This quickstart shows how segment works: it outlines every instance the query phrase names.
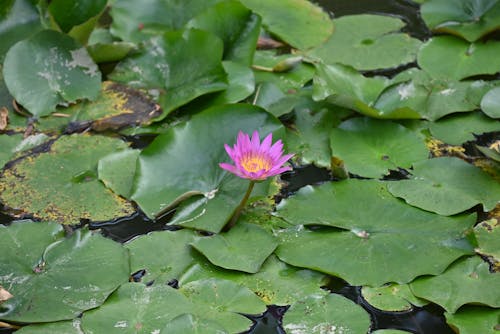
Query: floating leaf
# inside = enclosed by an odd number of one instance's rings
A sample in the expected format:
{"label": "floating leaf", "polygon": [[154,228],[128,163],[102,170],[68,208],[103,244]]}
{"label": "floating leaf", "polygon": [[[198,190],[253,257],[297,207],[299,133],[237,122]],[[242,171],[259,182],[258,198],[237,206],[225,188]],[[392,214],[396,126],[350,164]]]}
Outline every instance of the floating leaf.
{"label": "floating leaf", "polygon": [[498,242],[500,235],[500,222],[495,219],[491,219],[482,222],[474,227],[474,234],[476,238],[478,245],[477,252],[485,256],[491,256],[496,263],[497,261],[500,265],[500,250],[498,246]]}
{"label": "floating leaf", "polygon": [[472,306],[467,306],[461,308],[457,313],[451,314],[446,312],[445,315],[447,323],[461,334],[491,333],[495,333],[498,330],[500,314],[500,309],[493,309],[484,307]]}
{"label": "floating leaf", "polygon": [[129,272],[128,255],[123,247],[110,240],[86,230],[76,230],[71,237],[64,238],[61,225],[52,223],[18,222],[6,227],[0,224],[0,253],[2,257],[0,264],[0,285],[7,287],[14,297],[0,306],[0,319],[18,322],[47,322],[74,318],[83,311],[100,306],[112,291],[127,280]]}
{"label": "floating leaf", "polygon": [[105,8],[107,1],[105,0],[89,0],[79,1],[74,3],[63,0],[54,0],[49,3],[48,9],[54,19],[62,30],[64,32],[69,32],[73,26],[82,24],[91,18],[97,15]]}
{"label": "floating leaf", "polygon": [[389,170],[396,170],[399,168],[407,168],[411,166],[413,162],[428,158],[428,151],[422,139],[417,134],[401,125],[396,123],[368,118],[354,118],[343,122],[336,128],[331,131],[330,143],[333,156],[343,160],[346,169],[351,173],[365,177],[377,178],[382,176],[388,174]]}
{"label": "floating leaf", "polygon": [[374,70],[395,67],[415,61],[418,49],[421,44],[420,40],[411,37],[407,34],[399,33],[404,24],[402,20],[395,17],[367,14],[342,16],[333,20],[335,30],[327,42],[310,51],[308,55],[321,60],[326,64],[340,63],[351,66],[358,70]]}
{"label": "floating leaf", "polygon": [[487,263],[477,256],[472,256],[461,259],[453,264],[442,275],[431,277],[425,277],[419,278],[410,284],[412,292],[417,296],[431,301],[441,306],[449,313],[455,313],[460,306],[467,304],[481,304],[493,307],[500,307],[500,295],[492,292],[497,290],[500,285],[500,276],[490,272]]}
{"label": "floating leaf", "polygon": [[258,14],[263,17],[263,25],[270,32],[297,49],[305,50],[318,45],[325,41],[333,31],[333,24],[327,13],[323,11],[320,7],[306,0],[241,0],[243,4]]}
{"label": "floating leaf", "polygon": [[183,214],[185,219],[179,219],[176,223],[217,233],[224,226],[243,196],[247,185],[246,181],[230,175],[221,169],[217,164],[228,159],[224,144],[233,145],[239,130],[248,133],[258,129],[262,137],[270,132],[275,132],[275,140],[284,132],[280,122],[260,108],[248,105],[226,105],[208,109],[192,117],[188,123],[171,128],[164,134],[157,137],[139,156],[138,169],[135,180],[135,189],[132,197],[149,217],[153,217],[170,208],[187,198],[196,195],[185,209]]}
{"label": "floating leaf", "polygon": [[500,118],[500,87],[495,87],[486,93],[483,97],[481,101],[481,108],[484,113],[490,117],[495,118]]}
{"label": "floating leaf", "polygon": [[28,326],[24,326],[20,329],[15,332],[18,334],[38,334],[42,333],[61,334],[79,334],[83,333],[81,326],[81,320],[78,318],[71,321],[62,321],[50,323],[42,324],[33,324]]}
{"label": "floating leaf", "polygon": [[131,195],[137,160],[141,150],[133,149],[128,149],[112,153],[104,157],[99,160],[97,170],[99,179],[110,189],[117,194],[127,198]]}
{"label": "floating leaf", "polygon": [[14,156],[15,152],[15,148],[20,144],[23,139],[23,135],[19,134],[10,135],[2,134],[0,136],[0,148],[1,146],[0,155],[0,169]]}
{"label": "floating leaf", "polygon": [[321,334],[322,333],[341,333],[364,334],[369,330],[370,324],[370,320],[369,316],[364,309],[353,302],[339,295],[333,294],[325,296],[312,295],[291,305],[283,317],[283,327],[286,332],[290,334],[311,333]]}
{"label": "floating leaf", "polygon": [[209,99],[211,106],[218,104],[236,103],[242,101],[254,92],[255,84],[255,79],[252,70],[245,65],[230,61],[223,61],[222,64],[227,74],[228,85],[227,89],[221,92],[211,100]]}
{"label": "floating leaf", "polygon": [[500,198],[500,185],[482,170],[455,157],[441,157],[417,162],[413,164],[410,179],[387,183],[388,190],[395,196],[402,198],[411,205],[443,215],[453,215],[464,211],[478,204],[482,204],[485,211],[493,210]]}
{"label": "floating leaf", "polygon": [[497,0],[481,0],[483,1],[469,0],[452,1],[444,0],[432,0],[426,2],[421,7],[421,15],[428,27],[437,32],[447,33],[460,36],[471,42],[478,40],[485,35],[494,31],[500,28],[500,2]]}
{"label": "floating leaf", "polygon": [[224,328],[219,324],[217,322],[198,317],[191,314],[184,314],[175,318],[169,322],[167,324],[163,329],[162,332],[166,333],[177,334],[183,334],[187,333],[196,334],[227,334]]}
{"label": "floating leaf", "polygon": [[500,67],[500,59],[496,56],[500,51],[500,42],[494,40],[483,43],[469,43],[453,36],[438,36],[430,39],[421,47],[417,58],[419,66],[434,78],[459,80],[468,77],[479,75],[494,74],[498,72]]}
{"label": "floating leaf", "polygon": [[94,221],[104,221],[123,216],[130,215],[134,210],[132,205],[112,193],[97,179],[97,165],[99,159],[113,152],[126,149],[127,145],[121,140],[99,136],[76,135],[62,137],[52,144],[49,151],[24,158],[4,171],[0,179],[0,198],[5,205],[16,211],[32,215],[43,220],[56,221],[65,224],[78,224],[82,218]]}
{"label": "floating leaf", "polygon": [[[295,195],[284,200],[279,204],[276,214],[298,227],[277,233],[280,243],[276,252],[280,259],[292,265],[316,270],[340,277],[353,285],[363,285],[378,286],[388,282],[408,283],[417,276],[427,274],[440,274],[453,261],[463,255],[472,253],[472,247],[462,234],[473,225],[475,220],[474,215],[450,218],[437,215],[414,208],[391,196],[381,181],[348,179],[343,181],[328,183],[315,187],[308,186],[303,188]],[[301,225],[325,225],[343,229],[322,229],[315,231],[304,229]],[[363,210],[353,210],[353,206],[363,203]]]}
{"label": "floating leaf", "polygon": [[429,303],[414,296],[411,291],[408,285],[390,284],[379,287],[372,287],[364,286],[361,291],[364,299],[372,306],[378,309],[386,311],[395,312],[407,311],[412,309],[413,305],[418,306],[423,306]]}
{"label": "floating leaf", "polygon": [[208,258],[210,262],[220,267],[252,273],[258,272],[265,259],[273,252],[277,245],[275,238],[265,230],[257,225],[239,222],[227,232],[207,237],[198,237],[191,245]]}
{"label": "floating leaf", "polygon": [[158,95],[160,104],[163,110],[163,114],[160,119],[165,117],[168,113],[202,95],[223,90],[227,87],[226,80],[226,74],[221,64],[223,52],[223,43],[219,38],[211,33],[199,30],[190,29],[182,31],[169,32],[153,38],[147,42],[143,51],[134,56],[129,57],[119,64],[109,76],[113,80],[141,88],[146,88]]}
{"label": "floating leaf", "polygon": [[438,121],[429,123],[429,129],[433,137],[434,137],[448,144],[455,145],[460,145],[466,142],[475,140],[475,135],[480,135],[487,132],[500,131],[500,126],[499,122],[487,117],[482,112],[474,112],[470,113],[454,115]]}
{"label": "floating leaf", "polygon": [[44,30],[28,39],[22,41],[11,47],[5,58],[3,72],[7,87],[16,100],[35,116],[43,116],[54,112],[57,105],[87,98],[93,100],[99,95],[101,78],[101,73],[96,65],[89,56],[85,48],[80,47],[72,38],[52,30]]}
{"label": "floating leaf", "polygon": [[174,279],[178,279],[180,275],[191,265],[194,260],[192,250],[189,244],[195,239],[195,234],[189,230],[174,231],[176,232],[169,231],[153,232],[147,235],[140,236],[125,244],[130,253],[131,272],[136,272],[140,270],[146,270],[145,274],[141,280],[146,283],[154,281],[159,285],[166,283]]}

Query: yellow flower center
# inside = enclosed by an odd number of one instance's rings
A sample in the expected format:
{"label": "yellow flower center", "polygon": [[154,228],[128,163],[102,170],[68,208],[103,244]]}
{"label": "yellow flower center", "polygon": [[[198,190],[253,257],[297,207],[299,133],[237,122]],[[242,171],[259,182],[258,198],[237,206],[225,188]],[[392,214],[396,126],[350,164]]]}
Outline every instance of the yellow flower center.
{"label": "yellow flower center", "polygon": [[271,164],[269,160],[262,156],[256,155],[248,155],[243,157],[241,161],[241,165],[246,171],[251,172],[257,172],[263,170],[267,171],[268,170],[272,167]]}

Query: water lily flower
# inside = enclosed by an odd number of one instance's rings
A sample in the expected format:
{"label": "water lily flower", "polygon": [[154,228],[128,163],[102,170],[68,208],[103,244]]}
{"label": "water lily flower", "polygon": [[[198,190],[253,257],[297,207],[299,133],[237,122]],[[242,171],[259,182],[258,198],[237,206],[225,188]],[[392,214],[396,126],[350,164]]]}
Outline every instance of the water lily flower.
{"label": "water lily flower", "polygon": [[258,132],[254,130],[251,140],[249,135],[240,131],[235,144],[232,149],[229,145],[225,144],[225,149],[231,159],[234,161],[235,165],[224,163],[219,164],[220,167],[240,177],[254,181],[261,181],[269,177],[277,175],[292,169],[288,166],[283,166],[294,154],[289,154],[283,155],[283,144],[280,139],[276,143],[272,144],[272,133],[265,137],[261,144]]}

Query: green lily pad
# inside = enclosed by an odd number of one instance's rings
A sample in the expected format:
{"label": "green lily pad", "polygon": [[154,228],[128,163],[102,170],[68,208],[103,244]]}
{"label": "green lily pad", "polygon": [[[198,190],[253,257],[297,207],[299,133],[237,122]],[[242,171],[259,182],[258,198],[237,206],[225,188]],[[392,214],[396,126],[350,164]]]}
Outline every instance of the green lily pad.
{"label": "green lily pad", "polygon": [[50,323],[42,324],[34,324],[27,326],[25,326],[20,329],[15,332],[21,334],[41,334],[45,333],[58,334],[82,334],[81,324],[81,320],[77,318],[70,321],[62,321]]}
{"label": "green lily pad", "polygon": [[395,67],[415,61],[418,49],[422,43],[418,40],[398,31],[406,24],[400,19],[395,17],[366,14],[354,15],[343,16],[333,20],[335,31],[325,43],[307,53],[310,57],[318,58],[326,64],[340,63],[351,66],[358,70],[374,70]]}
{"label": "green lily pad", "polygon": [[291,334],[308,333],[315,334],[328,333],[341,333],[364,334],[368,332],[370,325],[370,319],[368,314],[363,308],[351,301],[339,295],[333,294],[325,296],[312,295],[291,305],[283,317],[283,327],[286,332]]}
{"label": "green lily pad", "polygon": [[320,7],[306,0],[240,0],[243,4],[261,16],[263,25],[267,30],[293,47],[298,49],[305,50],[317,46],[326,40],[334,30],[333,24],[327,13],[323,11]]}
{"label": "green lily pad", "polygon": [[[308,186],[301,189],[296,195],[283,200],[278,206],[275,214],[298,227],[277,232],[280,242],[276,253],[281,260],[292,265],[316,270],[340,277],[353,285],[380,286],[386,282],[408,283],[417,276],[427,274],[440,274],[453,261],[464,254],[472,254],[473,248],[462,234],[474,224],[474,215],[454,217],[445,217],[414,208],[391,196],[381,181],[349,179],[343,181],[328,183],[315,187]],[[325,228],[315,231],[304,229],[302,225],[324,225],[338,228],[337,229]],[[363,203],[363,210],[352,210],[359,203]]]}
{"label": "green lily pad", "polygon": [[2,149],[0,152],[0,169],[14,156],[16,147],[22,142],[23,138],[23,134],[16,134],[12,135],[0,134],[0,146]]}
{"label": "green lily pad", "polygon": [[181,29],[189,20],[222,0],[207,0],[203,1],[195,0],[191,0],[183,1],[181,6],[177,0],[151,0],[146,5],[133,0],[120,0],[112,2],[110,14],[112,18],[111,33],[125,41],[137,43],[148,39],[152,36],[161,34],[167,31],[171,31]]}
{"label": "green lily pad", "polygon": [[2,8],[0,12],[0,39],[2,42],[0,45],[0,63],[2,63],[6,52],[7,52],[12,45],[19,41],[29,37],[42,29],[42,27],[37,9],[35,4],[28,0],[18,0],[14,1],[7,1],[2,4]]}
{"label": "green lily pad", "polygon": [[130,253],[131,273],[141,270],[146,270],[145,275],[142,277],[142,281],[147,283],[153,281],[159,285],[167,283],[173,279],[178,279],[181,274],[191,265],[194,259],[191,247],[189,245],[195,238],[195,233],[187,229],[173,232],[169,231],[153,232],[147,235],[140,236],[125,244]]}
{"label": "green lily pad", "polygon": [[413,295],[408,285],[406,284],[401,285],[397,284],[390,284],[379,287],[374,287],[364,286],[361,291],[364,299],[371,305],[381,310],[393,312],[398,312],[411,310],[415,306],[423,306],[429,303],[428,302],[418,298]]}
{"label": "green lily pad", "polygon": [[107,1],[105,0],[85,0],[74,3],[63,0],[55,0],[50,2],[48,9],[52,16],[63,32],[68,32],[75,26],[83,23],[100,13],[105,8]]}
{"label": "green lily pad", "polygon": [[490,211],[496,206],[500,198],[500,185],[485,172],[478,168],[458,158],[452,157],[442,157],[420,161],[414,163],[410,179],[387,183],[387,189],[395,196],[403,198],[408,204],[443,215],[453,215],[464,211],[478,204],[482,204],[484,211]]}
{"label": "green lily pad", "polygon": [[500,309],[494,309],[476,306],[465,306],[457,312],[453,314],[447,313],[444,314],[446,318],[447,323],[461,334],[491,333],[495,333],[498,330],[500,314]]}
{"label": "green lily pad", "polygon": [[426,1],[421,7],[421,13],[423,19],[429,28],[436,32],[447,33],[460,36],[471,42],[478,40],[485,35],[494,31],[500,28],[500,2],[493,0],[478,1],[472,0],[451,1],[443,0]]}
{"label": "green lily pad", "polygon": [[170,112],[202,95],[223,90],[227,87],[226,80],[226,74],[221,64],[223,53],[223,44],[221,39],[211,33],[200,30],[190,29],[189,30],[170,32],[166,33],[161,36],[154,37],[147,42],[142,52],[127,58],[123,62],[119,63],[109,77],[113,80],[136,87],[149,89],[150,92],[159,96],[159,101],[164,113],[158,119],[164,118]]}
{"label": "green lily pad", "polygon": [[189,282],[202,279],[215,278],[230,280],[246,287],[253,291],[264,302],[268,305],[279,305],[284,306],[289,305],[312,294],[328,294],[328,291],[319,288],[326,284],[327,278],[326,276],[318,272],[296,267],[290,266],[278,259],[275,255],[271,255],[264,263],[259,272],[252,274],[222,269],[213,265],[200,257],[195,260],[179,279],[180,286]]}
{"label": "green lily pad", "polygon": [[101,136],[74,135],[62,137],[53,143],[48,151],[32,156],[28,156],[6,169],[0,178],[0,198],[5,205],[18,213],[29,214],[41,219],[59,222],[65,224],[78,224],[82,218],[94,221],[105,221],[115,218],[129,215],[135,211],[132,205],[108,190],[97,178],[97,166],[99,159],[113,152],[126,149],[127,145],[120,140]]}
{"label": "green lily pad", "polygon": [[143,151],[139,157],[134,190],[132,197],[149,217],[153,217],[175,206],[185,199],[197,195],[186,210],[190,211],[185,221],[190,221],[190,226],[217,233],[226,223],[241,200],[249,182],[227,173],[219,167],[217,163],[229,160],[223,144],[233,145],[239,130],[249,133],[255,130],[260,130],[261,137],[270,132],[275,133],[274,140],[278,139],[284,131],[279,121],[258,107],[243,104],[221,106],[208,109],[192,117],[190,121],[171,128],[157,138]]}
{"label": "green lily pad", "polygon": [[211,106],[218,104],[236,103],[242,101],[253,93],[255,88],[255,78],[252,70],[248,66],[232,61],[223,61],[222,64],[227,74],[228,85],[227,89],[215,95],[213,99],[208,99]]}
{"label": "green lily pad", "polygon": [[500,67],[500,59],[496,56],[500,51],[500,42],[495,41],[491,41],[483,43],[470,43],[453,36],[438,36],[430,39],[420,48],[417,59],[419,66],[434,78],[459,80],[468,77],[479,75],[494,74],[498,72]]}
{"label": "green lily pad", "polygon": [[227,334],[228,332],[219,324],[217,322],[201,318],[197,316],[190,314],[184,314],[175,318],[166,324],[161,333],[180,334],[190,333],[191,334]]}
{"label": "green lily pad", "polygon": [[419,278],[410,284],[412,292],[417,296],[431,301],[441,306],[449,313],[455,313],[462,305],[469,304],[478,304],[487,305],[493,307],[500,307],[500,295],[492,292],[497,291],[500,286],[500,276],[489,271],[489,265],[478,256],[473,256],[461,259],[453,264],[442,275],[431,277],[425,277]]}
{"label": "green lily pad", "polygon": [[141,150],[133,149],[127,149],[113,153],[104,157],[99,160],[97,170],[99,179],[104,183],[106,187],[110,189],[117,194],[126,198],[130,197],[132,191],[133,181],[135,174],[137,160]]}
{"label": "green lily pad", "polygon": [[487,115],[492,118],[500,118],[500,87],[495,87],[486,93],[483,97],[481,101],[481,108],[483,112]]}
{"label": "green lily pad", "polygon": [[454,115],[438,121],[429,123],[429,129],[433,137],[434,137],[450,145],[460,145],[466,142],[475,140],[475,135],[480,135],[487,132],[500,131],[500,126],[499,122],[487,117],[482,112],[471,112],[473,113],[460,114]]}
{"label": "green lily pad", "polygon": [[413,162],[426,159],[429,153],[422,138],[412,131],[399,124],[386,121],[367,118],[354,118],[343,122],[336,128],[331,131],[330,144],[332,155],[342,160],[347,170],[352,173],[365,177],[377,178],[382,176],[388,174],[389,170],[396,170],[399,168],[407,168],[411,166]]}
{"label": "green lily pad", "polygon": [[[54,112],[57,105],[75,101],[81,99],[95,99],[99,95],[101,78],[101,73],[84,48],[80,47],[74,40],[67,36],[52,30],[44,30],[29,38],[18,43],[10,48],[5,58],[3,72],[5,82],[10,92],[20,104],[35,116],[43,116]],[[38,57],[33,57],[34,53]]]}
{"label": "green lily pad", "polygon": [[220,38],[224,43],[224,59],[243,64],[248,66],[251,65],[260,31],[260,17],[253,13],[247,8],[237,1],[225,1],[216,4],[201,13],[189,21],[186,25],[187,28],[193,28],[211,32]]}
{"label": "green lily pad", "polygon": [[417,119],[421,118],[420,114],[414,110],[402,108],[385,110],[376,109],[375,104],[380,94],[387,88],[392,85],[398,83],[383,77],[378,76],[372,77],[365,77],[352,67],[340,64],[325,65],[323,64],[316,64],[317,71],[313,79],[313,99],[317,101],[328,99],[328,101],[343,107],[351,109],[370,117],[385,119]]}
{"label": "green lily pad", "polygon": [[0,265],[0,284],[8,289],[15,296],[0,305],[0,319],[19,322],[48,322],[74,318],[83,311],[100,306],[119,285],[127,281],[129,273],[128,254],[119,244],[87,230],[78,230],[70,237],[64,238],[61,225],[53,223],[17,222],[7,227],[0,225],[0,251],[2,258]]}
{"label": "green lily pad", "polygon": [[500,222],[495,219],[491,219],[482,222],[474,227],[474,234],[476,238],[478,245],[477,252],[485,256],[491,256],[496,262],[500,262],[500,249],[498,246],[498,242],[500,235]]}
{"label": "green lily pad", "polygon": [[483,154],[490,159],[496,161],[496,162],[500,162],[500,153],[496,150],[492,148],[488,147],[485,147],[476,145],[476,148]]}
{"label": "green lily pad", "polygon": [[277,246],[276,239],[265,230],[257,225],[239,222],[227,232],[208,237],[198,237],[191,245],[204,255],[212,263],[220,267],[252,273],[258,272],[264,261],[274,250]]}

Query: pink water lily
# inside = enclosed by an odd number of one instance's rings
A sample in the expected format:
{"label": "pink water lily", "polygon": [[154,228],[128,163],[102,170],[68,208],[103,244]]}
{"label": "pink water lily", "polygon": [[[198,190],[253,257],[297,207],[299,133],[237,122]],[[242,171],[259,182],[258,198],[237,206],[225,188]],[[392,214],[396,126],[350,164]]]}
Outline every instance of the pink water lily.
{"label": "pink water lily", "polygon": [[225,144],[225,150],[233,161],[235,165],[224,163],[219,164],[220,167],[240,177],[254,181],[260,181],[292,169],[288,166],[283,166],[294,154],[289,154],[283,155],[283,144],[280,139],[276,143],[272,144],[272,133],[265,137],[261,144],[258,132],[254,130],[251,140],[249,135],[239,131],[236,142],[232,149],[229,145]]}

